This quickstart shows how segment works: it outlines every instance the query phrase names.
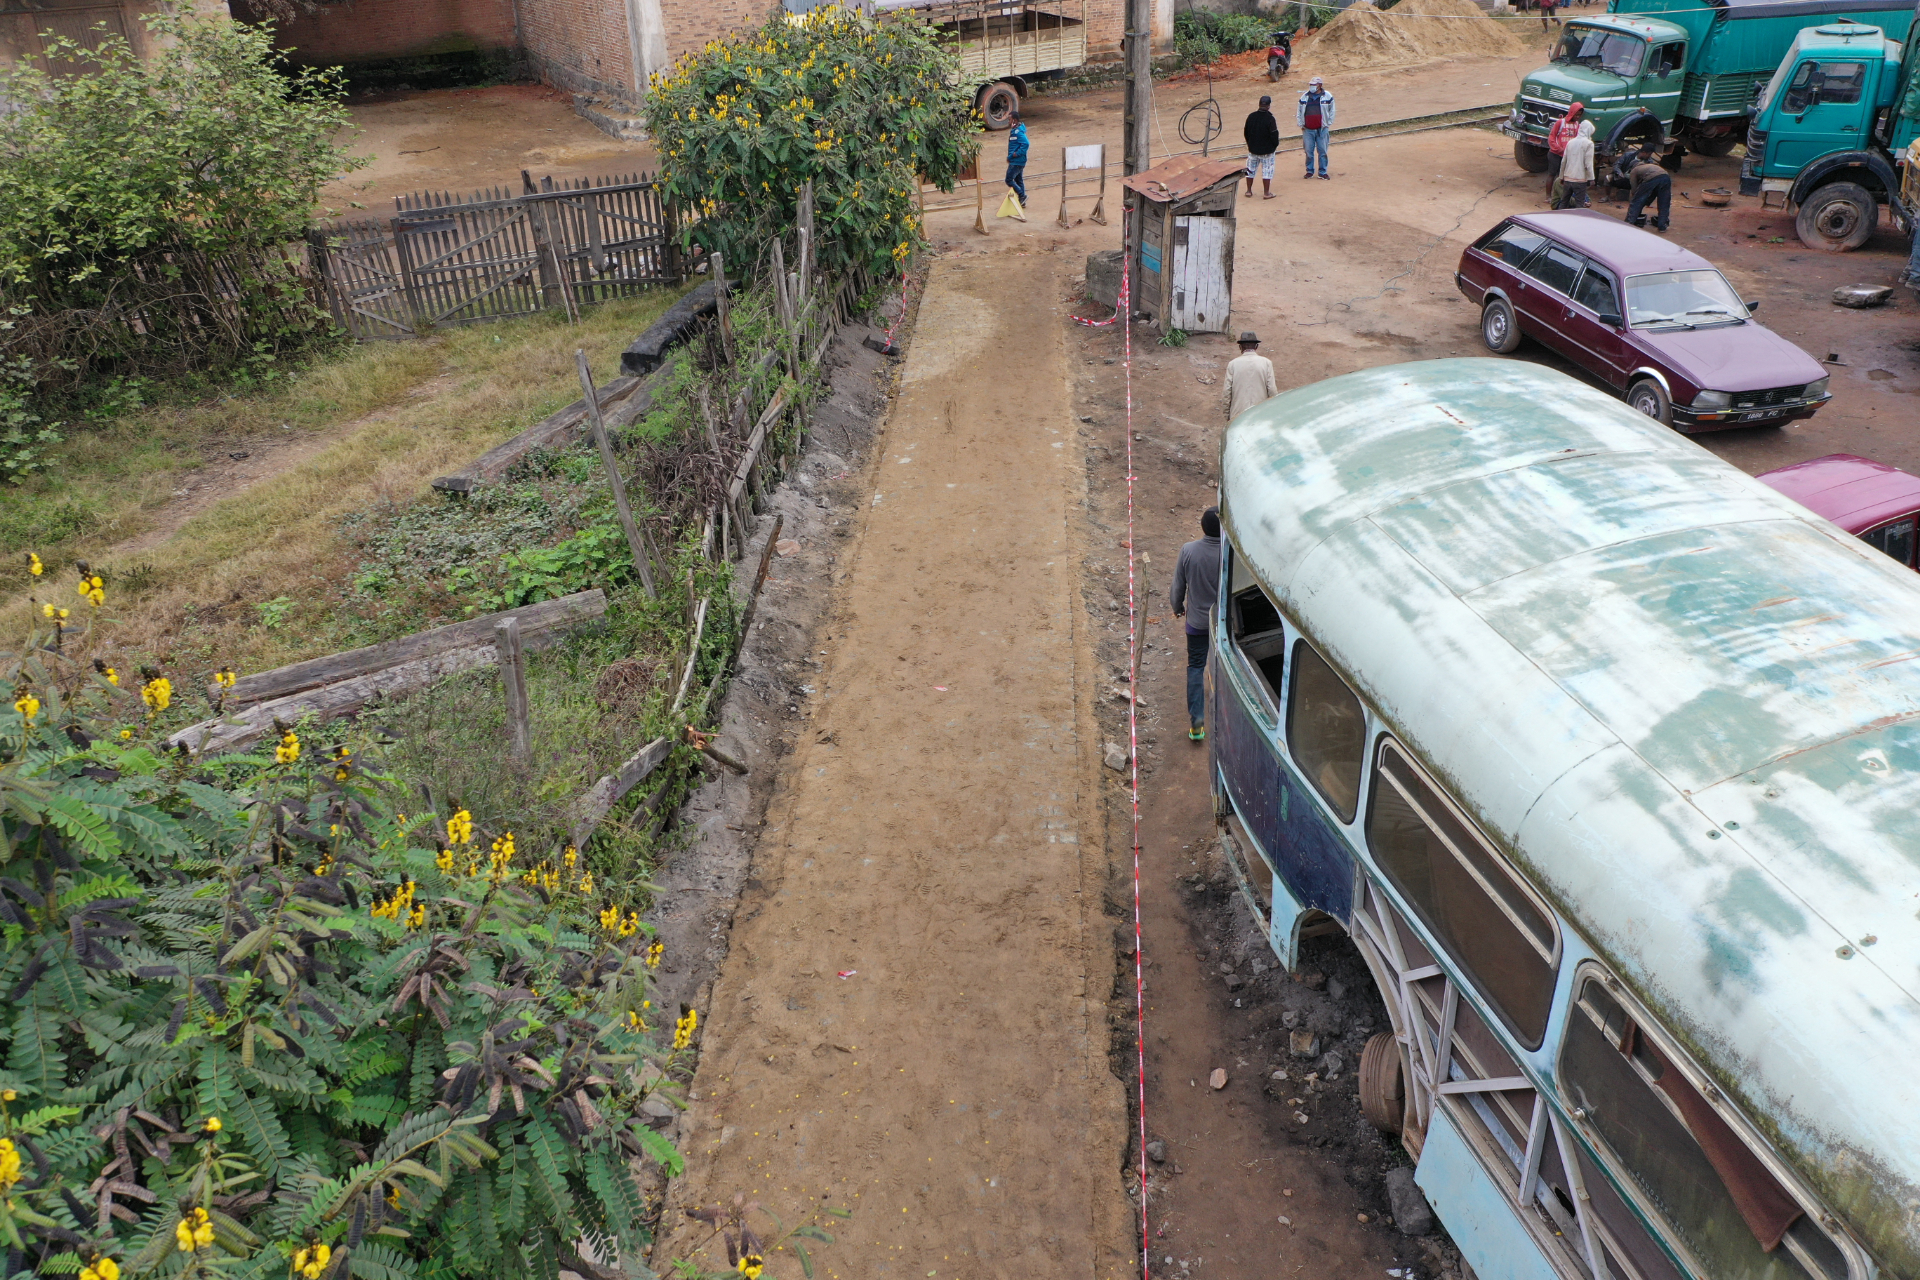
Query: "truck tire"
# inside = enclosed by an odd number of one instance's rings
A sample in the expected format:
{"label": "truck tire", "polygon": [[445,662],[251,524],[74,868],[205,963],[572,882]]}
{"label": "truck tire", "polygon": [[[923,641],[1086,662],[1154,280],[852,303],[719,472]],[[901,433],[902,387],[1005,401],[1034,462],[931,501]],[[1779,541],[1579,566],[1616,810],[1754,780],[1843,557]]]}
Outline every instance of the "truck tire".
{"label": "truck tire", "polygon": [[1847,252],[1863,246],[1871,237],[1879,222],[1879,204],[1871,192],[1856,183],[1834,182],[1818,188],[1800,205],[1795,224],[1797,236],[1808,247],[1830,252]]}
{"label": "truck tire", "polygon": [[1514,143],[1514,158],[1517,165],[1529,173],[1544,173],[1548,167],[1549,153],[1548,148],[1518,139]]}
{"label": "truck tire", "polygon": [[1735,147],[1741,143],[1742,139],[1735,131],[1715,136],[1691,135],[1686,142],[1689,148],[1699,154],[1714,158],[1723,158],[1731,154]]}
{"label": "truck tire", "polygon": [[1001,81],[983,87],[978,93],[975,105],[987,131],[1004,131],[1011,127],[1013,113],[1018,109],[1019,93],[1014,85]]}

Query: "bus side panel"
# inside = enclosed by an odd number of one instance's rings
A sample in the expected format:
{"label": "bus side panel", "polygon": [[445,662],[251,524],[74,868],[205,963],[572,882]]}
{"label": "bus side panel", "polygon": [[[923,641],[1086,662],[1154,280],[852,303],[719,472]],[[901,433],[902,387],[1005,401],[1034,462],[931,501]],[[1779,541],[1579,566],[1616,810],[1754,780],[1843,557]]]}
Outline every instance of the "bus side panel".
{"label": "bus side panel", "polygon": [[1318,909],[1345,923],[1351,917],[1354,862],[1340,837],[1326,823],[1312,798],[1284,764],[1236,690],[1236,678],[1222,669],[1229,660],[1216,650],[1210,655],[1212,708],[1207,719],[1216,738],[1215,753],[1234,809],[1264,856],[1301,905]]}
{"label": "bus side panel", "polygon": [[1558,1280],[1558,1274],[1518,1216],[1506,1191],[1493,1181],[1454,1124],[1445,1106],[1434,1108],[1414,1178],[1478,1280]]}

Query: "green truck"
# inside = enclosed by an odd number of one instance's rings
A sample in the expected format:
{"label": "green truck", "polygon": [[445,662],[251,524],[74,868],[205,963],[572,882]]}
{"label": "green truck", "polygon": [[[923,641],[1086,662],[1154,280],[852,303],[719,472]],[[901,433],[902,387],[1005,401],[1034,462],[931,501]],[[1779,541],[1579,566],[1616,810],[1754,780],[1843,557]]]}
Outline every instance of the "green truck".
{"label": "green truck", "polygon": [[[1913,148],[1920,126],[1920,55],[1888,38],[1891,33],[1873,25],[1833,24],[1801,31],[1756,101],[1740,182],[1743,194],[1781,194],[1795,211],[1796,234],[1809,247],[1839,252],[1864,246],[1879,224],[1882,207],[1891,210],[1897,227],[1910,231],[1914,215]],[[1908,191],[1902,194],[1901,169],[1907,169]]]}
{"label": "green truck", "polygon": [[1581,102],[1594,125],[1597,150],[1608,157],[1629,146],[1654,145],[1674,168],[1687,150],[1723,157],[1745,140],[1755,93],[1772,75],[1803,29],[1849,20],[1875,23],[1893,40],[1904,40],[1914,15],[1914,0],[1612,0],[1606,13],[1568,19],[1551,63],[1527,75],[1501,130],[1513,138],[1515,161],[1530,172],[1543,172],[1548,163],[1547,134],[1573,102]]}

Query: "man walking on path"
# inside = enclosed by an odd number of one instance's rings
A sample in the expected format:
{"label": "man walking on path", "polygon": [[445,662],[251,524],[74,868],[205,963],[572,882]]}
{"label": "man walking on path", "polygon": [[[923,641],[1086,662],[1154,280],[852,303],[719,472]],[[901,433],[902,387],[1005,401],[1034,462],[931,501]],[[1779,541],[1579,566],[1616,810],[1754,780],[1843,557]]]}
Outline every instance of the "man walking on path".
{"label": "man walking on path", "polygon": [[1565,149],[1576,135],[1584,105],[1577,102],[1571,105],[1562,119],[1555,122],[1550,129],[1548,140],[1547,194],[1552,201],[1554,184],[1560,176]]}
{"label": "man walking on path", "polygon": [[[1027,201],[1027,193],[1024,182],[1024,173],[1029,151],[1029,137],[1017,109],[1010,114],[1013,124],[1008,136],[1007,151],[1007,167],[1005,184],[1018,200],[1023,212]],[[1021,221],[1027,221],[1023,213],[1017,216]]]}
{"label": "man walking on path", "polygon": [[1333,95],[1324,90],[1322,77],[1315,76],[1310,80],[1308,89],[1299,98],[1296,123],[1301,129],[1306,166],[1305,178],[1315,178],[1315,157],[1318,156],[1319,178],[1328,179],[1328,148],[1330,131],[1334,124],[1335,106]]}
{"label": "man walking on path", "polygon": [[1558,17],[1556,11],[1558,0],[1540,0],[1540,11],[1542,19],[1543,32],[1548,32],[1550,19],[1554,25],[1564,25]]}
{"label": "man walking on path", "polygon": [[1217,601],[1221,562],[1220,522],[1218,508],[1210,507],[1201,515],[1202,538],[1184,544],[1175,567],[1169,599],[1173,615],[1184,618],[1187,647],[1187,699],[1190,722],[1189,739],[1196,742],[1205,740],[1204,713],[1204,669],[1207,661],[1210,617]]}
{"label": "man walking on path", "polygon": [[1249,154],[1246,171],[1247,195],[1251,196],[1256,175],[1262,180],[1265,199],[1272,199],[1271,183],[1274,172],[1279,141],[1279,130],[1271,109],[1272,97],[1263,95],[1259,100],[1259,107],[1247,116],[1243,131]]}
{"label": "man walking on path", "polygon": [[1591,122],[1583,120],[1579,123],[1577,135],[1567,143],[1561,171],[1562,195],[1553,207],[1560,209],[1588,208],[1588,189],[1595,176],[1595,148],[1592,139],[1594,129]]}
{"label": "man walking on path", "polygon": [[1668,230],[1672,196],[1671,174],[1660,164],[1652,147],[1641,148],[1629,174],[1632,188],[1625,219],[1630,226],[1642,227],[1646,226],[1645,209],[1650,202],[1657,205],[1654,229],[1663,233]]}
{"label": "man walking on path", "polygon": [[1223,405],[1229,424],[1242,413],[1278,393],[1277,381],[1271,361],[1257,352],[1261,341],[1253,331],[1244,331],[1239,335],[1238,343],[1241,354],[1228,364],[1223,382]]}

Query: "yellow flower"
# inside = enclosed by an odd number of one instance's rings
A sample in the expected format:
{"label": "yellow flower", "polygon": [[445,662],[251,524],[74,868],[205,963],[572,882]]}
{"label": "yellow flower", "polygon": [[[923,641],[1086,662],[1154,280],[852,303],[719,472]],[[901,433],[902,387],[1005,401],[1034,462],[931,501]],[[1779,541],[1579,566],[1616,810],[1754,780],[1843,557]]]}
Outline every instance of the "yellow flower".
{"label": "yellow flower", "polygon": [[617,932],[620,926],[621,918],[620,913],[617,907],[610,905],[601,910],[598,916],[599,922],[603,928],[610,932]]}
{"label": "yellow flower", "polygon": [[120,732],[120,737],[124,740],[131,739],[134,731],[130,728],[123,728]]}
{"label": "yellow flower", "polygon": [[223,689],[231,689],[237,681],[237,674],[229,667],[224,667],[215,674],[215,683]]}
{"label": "yellow flower", "polygon": [[205,1132],[210,1133],[218,1133],[223,1127],[222,1122],[218,1116],[209,1116],[204,1122],[202,1127]]}
{"label": "yellow flower", "polygon": [[453,853],[451,847],[442,850],[436,858],[436,865],[441,872],[451,873],[453,868]]}
{"label": "yellow flower", "polygon": [[739,1265],[739,1271],[746,1280],[758,1280],[764,1269],[764,1259],[760,1254],[749,1253],[742,1256]]}
{"label": "yellow flower", "polygon": [[413,907],[409,913],[405,923],[410,930],[422,928],[426,924],[427,915],[424,903]]}
{"label": "yellow flower", "polygon": [[79,1280],[120,1280],[120,1268],[114,1259],[104,1255],[95,1259],[92,1265],[82,1270]]}
{"label": "yellow flower", "polygon": [[573,870],[578,860],[578,854],[575,846],[570,844],[564,847],[563,858],[563,865],[569,871]]}
{"label": "yellow flower", "polygon": [[581,879],[578,884],[578,890],[584,894],[591,894],[593,891],[594,880],[591,871],[588,871]]}
{"label": "yellow flower", "polygon": [[343,745],[335,748],[333,755],[336,765],[334,776],[335,782],[344,782],[349,778],[351,771],[351,747]]}
{"label": "yellow flower", "polygon": [[15,709],[21,714],[27,723],[31,724],[41,707],[40,701],[30,692],[23,691],[13,704]]}
{"label": "yellow flower", "polygon": [[77,586],[77,593],[95,607],[101,606],[104,602],[104,581],[98,574],[83,574]]}
{"label": "yellow flower", "polygon": [[12,1089],[0,1090],[0,1101],[11,1102],[17,1100],[18,1095],[16,1091]]}
{"label": "yellow flower", "polygon": [[627,1018],[627,1026],[630,1031],[645,1033],[649,1028],[645,1021],[634,1011],[629,1011]]}
{"label": "yellow flower", "polygon": [[292,730],[286,730],[275,749],[275,758],[278,763],[291,765],[299,760],[301,753],[301,745],[297,734]]}
{"label": "yellow flower", "polygon": [[109,666],[104,668],[102,673],[107,681],[112,685],[118,687],[120,683],[119,675],[116,668]]}
{"label": "yellow flower", "polygon": [[648,948],[645,954],[645,963],[648,968],[657,968],[661,962],[664,954],[664,943],[656,940]]}
{"label": "yellow flower", "polygon": [[316,1280],[328,1268],[331,1258],[331,1248],[323,1243],[311,1247],[298,1250],[294,1256],[294,1270],[306,1280]]}
{"label": "yellow flower", "polygon": [[470,812],[463,808],[450,817],[446,824],[448,845],[460,845],[470,842],[472,838],[473,826]]}
{"label": "yellow flower", "polygon": [[22,1173],[21,1157],[12,1140],[0,1138],[0,1193],[5,1193],[21,1180]]}
{"label": "yellow flower", "polygon": [[42,611],[45,617],[58,623],[63,622],[70,616],[70,611],[64,608],[59,608],[49,603],[43,605]]}
{"label": "yellow flower", "polygon": [[171,694],[171,683],[166,677],[160,676],[146,683],[141,690],[141,698],[148,707],[151,714],[166,710],[170,704]]}
{"label": "yellow flower", "polygon": [[491,862],[493,871],[497,874],[504,873],[516,854],[514,835],[510,831],[493,841]]}
{"label": "yellow flower", "polygon": [[37,554],[30,552],[27,555],[29,574],[36,577],[44,575],[44,566]]}
{"label": "yellow flower", "polygon": [[207,1211],[203,1208],[195,1208],[176,1224],[175,1237],[180,1252],[191,1252],[212,1246],[214,1233]]}
{"label": "yellow flower", "polygon": [[690,1006],[685,1006],[681,1018],[676,1021],[673,1048],[677,1051],[688,1047],[699,1023],[697,1011]]}

